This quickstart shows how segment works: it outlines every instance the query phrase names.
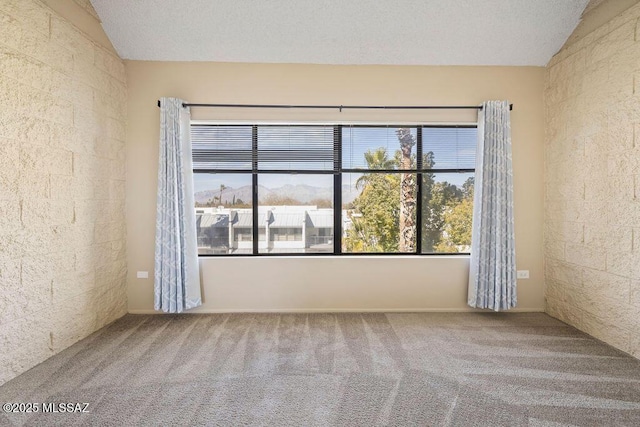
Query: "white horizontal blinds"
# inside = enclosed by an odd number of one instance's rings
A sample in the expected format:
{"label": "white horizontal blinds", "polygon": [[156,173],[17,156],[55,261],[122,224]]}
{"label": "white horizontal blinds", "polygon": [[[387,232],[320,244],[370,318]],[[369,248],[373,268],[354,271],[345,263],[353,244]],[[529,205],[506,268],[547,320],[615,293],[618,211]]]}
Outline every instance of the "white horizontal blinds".
{"label": "white horizontal blinds", "polygon": [[310,171],[335,171],[335,158],[337,154],[337,139],[334,135],[335,126],[279,126],[263,125],[257,127],[257,166],[259,171],[293,171],[297,170]]}
{"label": "white horizontal blinds", "polygon": [[429,161],[423,162],[423,168],[428,169],[474,169],[477,139],[477,129],[469,127],[424,127],[422,131],[423,145],[423,157],[431,159],[431,165]]}
{"label": "white horizontal blinds", "polygon": [[195,170],[243,170],[252,171],[252,126],[230,126],[208,125],[191,125],[191,133],[193,164]]}
{"label": "white horizontal blinds", "polygon": [[[418,138],[417,127],[364,126],[352,125],[336,126],[294,125],[262,125],[255,126],[247,125],[191,125],[191,132],[194,170],[237,171],[251,171],[254,161],[258,171],[325,171],[382,169],[399,170],[403,158],[401,141],[409,142],[410,156],[410,166],[402,169],[415,169]],[[422,132],[423,169],[474,170],[477,135],[476,127],[432,127],[424,126]],[[257,139],[257,150],[252,150],[254,135]],[[340,153],[342,159],[341,166],[336,163]],[[342,152],[338,152],[340,138],[342,142]]]}
{"label": "white horizontal blinds", "polygon": [[410,141],[407,147],[410,151],[411,165],[402,169],[410,169],[415,168],[415,159],[417,143],[417,127],[355,126],[342,126],[342,169],[362,169],[366,170],[377,169],[399,169],[402,155],[401,148],[401,140]]}

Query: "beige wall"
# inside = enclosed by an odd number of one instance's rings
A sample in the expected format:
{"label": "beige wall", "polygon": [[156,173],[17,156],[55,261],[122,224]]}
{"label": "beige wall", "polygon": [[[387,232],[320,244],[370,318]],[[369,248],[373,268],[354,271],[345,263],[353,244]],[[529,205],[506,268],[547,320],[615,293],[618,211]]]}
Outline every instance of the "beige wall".
{"label": "beige wall", "polygon": [[[542,97],[544,69],[536,67],[431,67],[283,65],[206,63],[174,63],[126,61],[128,89],[127,172],[128,291],[130,312],[145,312],[153,309],[153,280],[155,201],[159,123],[158,98],[164,96],[180,97],[191,102],[300,104],[476,105],[487,99],[507,99],[515,104],[512,118],[517,254],[518,268],[531,270],[531,279],[519,282],[519,308],[529,310],[543,310],[542,231],[543,209],[543,112]],[[467,257],[404,257],[240,258],[201,258],[204,304],[200,311],[339,310],[466,310]],[[221,110],[193,108],[192,119],[402,122],[453,121],[476,121],[475,112],[417,112],[327,111]],[[136,279],[137,270],[150,271],[150,279]]]}
{"label": "beige wall", "polygon": [[[125,199],[124,145],[126,96],[124,65],[120,59],[78,30],[71,22],[36,0],[0,0],[0,194],[0,384],[46,359],[122,315],[126,312],[124,203]],[[78,6],[77,14],[68,8],[70,16],[91,16]],[[99,29],[99,24],[94,17],[93,25]]]}
{"label": "beige wall", "polygon": [[602,340],[636,356],[640,356],[640,213],[640,78],[639,3],[589,32],[585,32],[620,2],[604,2],[589,12],[574,34],[585,34],[581,37],[575,37],[550,61],[545,78],[545,109],[547,128],[545,143],[545,256],[546,312]]}

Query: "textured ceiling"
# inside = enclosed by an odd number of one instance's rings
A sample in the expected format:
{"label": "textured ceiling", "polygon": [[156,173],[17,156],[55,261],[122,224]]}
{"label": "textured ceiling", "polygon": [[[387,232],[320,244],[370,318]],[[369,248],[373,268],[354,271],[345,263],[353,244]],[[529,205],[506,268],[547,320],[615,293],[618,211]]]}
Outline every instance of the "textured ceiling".
{"label": "textured ceiling", "polygon": [[527,65],[544,66],[561,47],[576,26],[588,0],[262,0],[134,0],[91,0],[112,43],[122,58],[140,60],[341,64],[465,65]]}

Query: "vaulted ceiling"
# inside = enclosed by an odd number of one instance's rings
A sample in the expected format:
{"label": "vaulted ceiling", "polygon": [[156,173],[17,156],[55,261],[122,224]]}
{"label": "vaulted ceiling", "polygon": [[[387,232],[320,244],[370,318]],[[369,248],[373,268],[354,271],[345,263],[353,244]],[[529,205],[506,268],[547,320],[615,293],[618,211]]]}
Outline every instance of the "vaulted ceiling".
{"label": "vaulted ceiling", "polygon": [[113,45],[122,58],[137,60],[343,64],[450,65],[521,65],[544,66],[560,48],[577,25],[588,0],[265,0],[261,1],[243,0],[91,0]]}

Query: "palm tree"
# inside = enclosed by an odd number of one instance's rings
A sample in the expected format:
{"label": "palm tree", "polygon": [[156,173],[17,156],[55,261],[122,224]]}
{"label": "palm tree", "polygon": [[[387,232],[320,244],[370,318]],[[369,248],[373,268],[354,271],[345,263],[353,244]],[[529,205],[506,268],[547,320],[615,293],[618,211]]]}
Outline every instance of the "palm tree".
{"label": "palm tree", "polygon": [[[396,165],[396,161],[393,159],[389,159],[386,149],[387,148],[381,147],[374,150],[375,151],[368,150],[363,154],[369,170],[379,170],[394,169]],[[356,182],[356,188],[360,189],[364,185],[371,181],[372,174],[364,174],[358,178]]]}
{"label": "palm tree", "polygon": [[359,218],[360,214],[355,215],[353,213],[350,217],[351,221],[351,226],[348,230],[344,240],[345,245],[347,252],[366,252],[370,251],[370,240],[364,222]]}
{"label": "palm tree", "polygon": [[[399,252],[414,252],[416,241],[416,195],[415,191],[416,187],[416,175],[412,173],[401,173],[400,198],[399,237]],[[400,145],[401,156],[400,163],[400,169],[411,169],[411,153],[413,146],[417,143],[408,128],[399,128],[396,132]]]}
{"label": "palm tree", "polygon": [[223,203],[222,199],[222,195],[223,191],[227,188],[224,184],[220,184],[220,187],[219,202],[221,206]]}

